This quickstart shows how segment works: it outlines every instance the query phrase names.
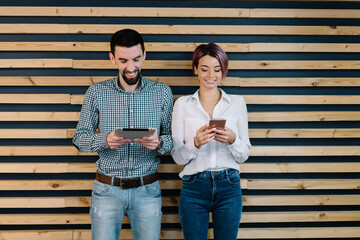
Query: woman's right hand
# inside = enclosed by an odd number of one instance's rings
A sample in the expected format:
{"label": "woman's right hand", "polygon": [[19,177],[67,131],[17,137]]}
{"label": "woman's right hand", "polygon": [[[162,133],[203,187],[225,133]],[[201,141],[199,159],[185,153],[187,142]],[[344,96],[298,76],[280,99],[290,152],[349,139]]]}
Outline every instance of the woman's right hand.
{"label": "woman's right hand", "polygon": [[196,148],[198,148],[202,145],[206,144],[210,142],[214,139],[215,135],[215,131],[214,133],[215,127],[209,128],[209,125],[207,124],[197,130],[196,135],[194,138],[194,144]]}

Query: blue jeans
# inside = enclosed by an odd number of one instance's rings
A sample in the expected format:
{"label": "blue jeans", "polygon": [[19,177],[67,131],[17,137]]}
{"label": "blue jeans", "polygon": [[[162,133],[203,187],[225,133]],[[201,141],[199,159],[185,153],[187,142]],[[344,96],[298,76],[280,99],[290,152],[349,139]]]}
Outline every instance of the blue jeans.
{"label": "blue jeans", "polygon": [[233,169],[229,169],[221,171],[206,171],[193,175],[185,175],[182,179],[182,187],[179,204],[179,212],[180,220],[185,240],[206,240],[208,235],[209,219],[209,212],[212,212],[214,239],[221,240],[236,240],[239,227],[242,209],[242,196],[240,182],[240,177],[238,171]]}
{"label": "blue jeans", "polygon": [[121,232],[122,222],[125,215],[128,216],[133,234],[134,240],[159,240],[160,236],[161,220],[162,213],[161,210],[161,192],[159,182],[157,181],[151,184],[129,189],[122,189],[119,187],[102,183],[95,180],[93,187],[90,212],[92,225],[91,227],[92,233],[92,240],[118,240]]}

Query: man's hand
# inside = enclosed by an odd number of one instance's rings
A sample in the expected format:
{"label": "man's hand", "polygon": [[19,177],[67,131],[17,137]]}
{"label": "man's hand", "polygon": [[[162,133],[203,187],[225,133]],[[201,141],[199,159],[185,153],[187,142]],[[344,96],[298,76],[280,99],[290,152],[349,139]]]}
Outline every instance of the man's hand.
{"label": "man's hand", "polygon": [[120,137],[115,135],[115,131],[111,131],[107,136],[107,142],[109,146],[111,149],[115,149],[123,145],[128,144],[133,141],[131,140],[133,139],[126,139],[128,138]]}
{"label": "man's hand", "polygon": [[157,129],[155,129],[155,132],[150,136],[145,136],[141,138],[134,138],[134,142],[135,142],[141,145],[150,150],[154,150],[158,147],[159,143],[159,138],[157,133]]}

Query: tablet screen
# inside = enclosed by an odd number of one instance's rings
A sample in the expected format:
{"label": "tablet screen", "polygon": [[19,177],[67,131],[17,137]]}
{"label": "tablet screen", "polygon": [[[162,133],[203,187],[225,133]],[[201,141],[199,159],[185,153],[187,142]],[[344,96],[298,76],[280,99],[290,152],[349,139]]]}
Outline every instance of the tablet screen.
{"label": "tablet screen", "polygon": [[132,138],[130,139],[137,138],[141,138],[145,136],[149,136],[153,134],[155,131],[155,129],[141,128],[120,128],[115,130],[115,134],[116,136],[120,136],[126,138]]}

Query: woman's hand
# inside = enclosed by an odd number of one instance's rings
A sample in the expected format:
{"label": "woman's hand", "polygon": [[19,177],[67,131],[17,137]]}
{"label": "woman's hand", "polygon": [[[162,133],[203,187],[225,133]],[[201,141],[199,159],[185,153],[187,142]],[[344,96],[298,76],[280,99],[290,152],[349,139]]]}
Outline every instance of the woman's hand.
{"label": "woman's hand", "polygon": [[199,129],[197,130],[196,135],[194,138],[194,144],[196,148],[198,148],[202,145],[206,144],[210,142],[214,139],[215,135],[215,128],[209,128],[208,124],[206,124]]}
{"label": "woman's hand", "polygon": [[216,133],[214,139],[219,142],[224,143],[226,143],[231,144],[235,142],[236,138],[236,134],[230,129],[226,127],[223,129],[215,129],[214,133],[215,132]]}

